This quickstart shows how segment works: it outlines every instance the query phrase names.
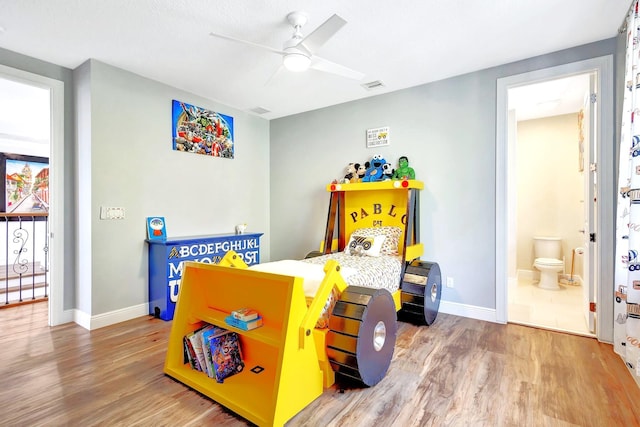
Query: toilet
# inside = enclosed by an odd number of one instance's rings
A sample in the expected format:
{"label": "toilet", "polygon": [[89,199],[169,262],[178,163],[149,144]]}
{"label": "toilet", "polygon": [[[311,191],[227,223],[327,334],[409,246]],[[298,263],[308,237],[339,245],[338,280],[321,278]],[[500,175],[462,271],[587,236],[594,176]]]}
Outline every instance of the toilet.
{"label": "toilet", "polygon": [[558,281],[558,273],[564,269],[564,263],[561,258],[562,250],[562,240],[558,237],[534,237],[534,252],[535,258],[534,267],[540,271],[540,279],[538,287],[542,289],[553,290],[559,290],[560,288]]}

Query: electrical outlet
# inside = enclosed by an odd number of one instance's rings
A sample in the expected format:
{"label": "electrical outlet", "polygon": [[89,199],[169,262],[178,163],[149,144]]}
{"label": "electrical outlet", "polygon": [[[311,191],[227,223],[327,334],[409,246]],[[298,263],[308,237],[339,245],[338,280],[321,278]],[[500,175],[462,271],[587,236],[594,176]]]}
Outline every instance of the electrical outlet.
{"label": "electrical outlet", "polygon": [[447,277],[446,280],[446,287],[449,288],[454,288],[454,281],[453,277]]}

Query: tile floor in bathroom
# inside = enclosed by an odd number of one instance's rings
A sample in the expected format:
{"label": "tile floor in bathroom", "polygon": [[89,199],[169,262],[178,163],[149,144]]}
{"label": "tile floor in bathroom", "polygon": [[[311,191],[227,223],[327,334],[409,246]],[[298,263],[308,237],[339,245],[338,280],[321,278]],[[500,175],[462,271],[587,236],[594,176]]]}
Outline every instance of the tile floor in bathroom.
{"label": "tile floor in bathroom", "polygon": [[510,278],[508,288],[508,322],[588,336],[596,336],[588,331],[582,307],[582,287],[560,284],[561,290],[545,290],[537,287],[537,280],[521,276],[518,280]]}

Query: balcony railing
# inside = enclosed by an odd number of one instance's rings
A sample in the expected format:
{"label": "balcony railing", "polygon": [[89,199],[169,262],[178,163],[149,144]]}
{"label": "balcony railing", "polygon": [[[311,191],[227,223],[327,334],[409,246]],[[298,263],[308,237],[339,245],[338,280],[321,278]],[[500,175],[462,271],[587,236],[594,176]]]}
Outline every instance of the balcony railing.
{"label": "balcony railing", "polygon": [[48,299],[49,259],[49,244],[48,213],[0,213],[0,308]]}

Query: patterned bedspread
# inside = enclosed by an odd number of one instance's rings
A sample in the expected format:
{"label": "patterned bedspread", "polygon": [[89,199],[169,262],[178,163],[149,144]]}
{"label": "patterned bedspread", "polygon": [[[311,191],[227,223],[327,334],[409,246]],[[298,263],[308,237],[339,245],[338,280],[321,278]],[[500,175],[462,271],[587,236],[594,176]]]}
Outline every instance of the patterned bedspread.
{"label": "patterned bedspread", "polygon": [[[341,274],[346,283],[351,286],[359,286],[373,288],[384,288],[392,293],[399,289],[401,269],[401,256],[395,255],[383,255],[376,257],[350,255],[342,252],[297,261],[293,260],[285,260],[253,265],[248,268],[252,270],[278,274],[293,275],[304,279],[304,291],[308,305],[312,301],[325,274],[323,268],[327,260],[334,259],[338,261],[341,267]],[[329,318],[335,304],[339,297],[338,290],[334,288],[328,298],[316,324],[316,328],[327,328],[329,324]]]}
{"label": "patterned bedspread", "polygon": [[354,256],[341,252],[335,253],[302,260],[309,263],[324,265],[328,259],[336,259],[342,267],[347,267],[355,269],[359,273],[350,275],[344,278],[348,285],[353,286],[359,286],[373,288],[384,288],[388,290],[392,293],[399,289],[400,284],[401,266],[401,256],[393,255],[383,255],[378,257],[362,256]]}

